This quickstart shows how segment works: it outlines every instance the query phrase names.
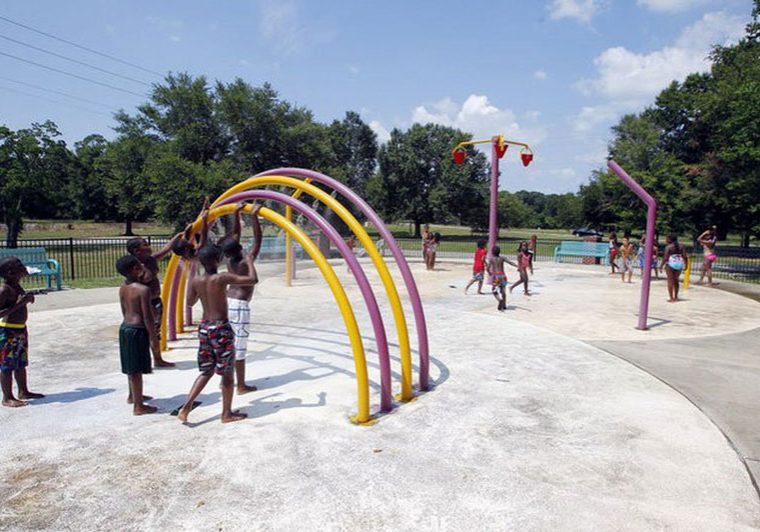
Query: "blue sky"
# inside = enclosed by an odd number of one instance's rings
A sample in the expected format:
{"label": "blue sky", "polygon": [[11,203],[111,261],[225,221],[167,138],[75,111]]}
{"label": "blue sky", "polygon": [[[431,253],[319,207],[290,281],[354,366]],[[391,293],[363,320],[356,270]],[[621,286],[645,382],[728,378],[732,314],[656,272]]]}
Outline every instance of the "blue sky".
{"label": "blue sky", "polygon": [[[500,133],[509,138],[530,143],[536,155],[532,166],[524,169],[512,149],[502,161],[502,188],[574,193],[605,160],[610,127],[625,113],[641,111],[670,81],[710,67],[706,57],[712,44],[729,44],[741,37],[752,10],[752,0],[621,0],[447,1],[275,0],[202,2],[194,0],[149,1],[83,0],[56,1],[6,0],[0,5],[0,16],[158,73],[183,71],[228,82],[238,76],[256,86],[269,81],[284,99],[312,109],[318,121],[329,122],[354,109],[385,140],[393,127],[405,129],[415,122],[434,122],[458,127],[482,139]],[[0,122],[15,130],[46,119],[54,120],[70,144],[95,131],[113,139],[111,112],[119,107],[131,112],[145,99],[150,87],[55,57],[24,45],[31,45],[151,84],[161,77],[66,44],[0,19]],[[41,68],[1,54],[8,54],[113,86],[107,87]],[[43,91],[29,84],[66,95]]]}

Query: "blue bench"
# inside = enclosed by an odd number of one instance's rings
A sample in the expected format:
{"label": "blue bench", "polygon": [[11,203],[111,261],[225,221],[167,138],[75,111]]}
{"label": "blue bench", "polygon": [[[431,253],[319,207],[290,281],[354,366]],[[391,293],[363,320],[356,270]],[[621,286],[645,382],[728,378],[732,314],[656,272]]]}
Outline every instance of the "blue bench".
{"label": "blue bench", "polygon": [[48,258],[45,248],[39,247],[30,247],[26,248],[0,248],[0,259],[12,256],[17,258],[28,268],[32,268],[29,276],[46,276],[48,289],[52,289],[52,279],[56,278],[56,286],[57,290],[61,290],[61,271],[60,264],[56,260]]}
{"label": "blue bench", "polygon": [[575,256],[600,258],[603,264],[608,264],[609,244],[605,243],[580,241],[561,241],[559,246],[555,247],[554,254],[555,262],[560,262],[561,256]]}

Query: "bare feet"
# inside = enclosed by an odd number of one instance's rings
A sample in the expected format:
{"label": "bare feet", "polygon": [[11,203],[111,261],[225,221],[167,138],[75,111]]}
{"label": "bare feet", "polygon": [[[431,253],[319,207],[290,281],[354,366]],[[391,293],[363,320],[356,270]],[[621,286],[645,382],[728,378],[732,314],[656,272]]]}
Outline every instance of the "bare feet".
{"label": "bare feet", "polygon": [[238,395],[242,395],[248,393],[253,392],[258,390],[259,389],[255,386],[244,384],[241,386],[237,386],[237,393]]}
{"label": "bare feet", "polygon": [[177,415],[177,417],[182,423],[186,423],[188,418],[189,413],[189,409],[187,409],[183,406],[179,411]]}
{"label": "bare feet", "polygon": [[248,417],[246,413],[241,413],[238,411],[233,411],[226,415],[222,414],[221,423],[228,423],[233,422],[240,421]]}
{"label": "bare feet", "polygon": [[133,411],[133,415],[137,416],[154,413],[158,410],[157,407],[149,405],[143,405],[140,407],[135,407]]}
{"label": "bare feet", "polygon": [[525,294],[523,295],[527,296],[531,296],[533,294],[527,291],[523,293]]}
{"label": "bare feet", "polygon": [[23,392],[19,392],[18,397],[23,400],[44,398],[46,396],[43,394],[33,392],[26,390],[28,391]]}
{"label": "bare feet", "polygon": [[[148,395],[143,394],[142,399],[143,397],[143,401],[148,401],[153,399],[153,397]],[[129,404],[133,404],[133,399],[131,395],[129,397],[128,395],[127,402]]]}
{"label": "bare feet", "polygon": [[162,359],[155,359],[154,362],[154,367],[158,368],[161,367],[174,367],[176,363],[169,362]]}
{"label": "bare feet", "polygon": [[481,291],[477,292],[478,295],[487,295],[487,294]]}
{"label": "bare feet", "polygon": [[2,402],[3,407],[4,406],[13,408],[26,406],[28,403],[24,401],[18,400],[14,398],[10,399],[4,400]]}

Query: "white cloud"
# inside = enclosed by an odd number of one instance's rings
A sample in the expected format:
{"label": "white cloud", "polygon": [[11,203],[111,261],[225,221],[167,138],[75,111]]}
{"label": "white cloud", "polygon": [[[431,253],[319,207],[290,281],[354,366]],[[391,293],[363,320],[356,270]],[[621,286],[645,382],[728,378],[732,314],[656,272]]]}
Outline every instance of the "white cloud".
{"label": "white cloud", "polygon": [[674,13],[688,10],[694,7],[705,4],[707,0],[637,0],[637,5],[641,6],[650,10],[657,12]]}
{"label": "white cloud", "polygon": [[351,64],[348,68],[350,73],[355,76],[358,74],[359,74],[360,70],[359,67],[352,65]]}
{"label": "white cloud", "polygon": [[369,126],[376,135],[377,135],[379,144],[386,143],[390,138],[390,133],[378,120],[374,120],[369,123]]}
{"label": "white cloud", "polygon": [[[537,122],[538,114],[528,112],[528,118],[531,123],[531,127],[523,127],[519,123],[514,112],[509,109],[501,109],[492,104],[486,96],[472,94],[460,105],[449,98],[445,98],[435,103],[416,107],[412,113],[412,122],[424,124],[433,123],[456,128],[469,133],[477,140],[488,139],[495,135],[502,134],[508,139],[528,143],[534,148],[542,142],[547,136],[545,128]],[[513,162],[510,158],[506,163]]]}
{"label": "white cloud", "polygon": [[572,18],[584,23],[589,23],[593,17],[600,9],[600,0],[553,0],[548,7],[551,19],[557,20],[565,18]]}
{"label": "white cloud", "polygon": [[301,32],[299,26],[297,9],[293,3],[288,1],[267,1],[261,4],[261,15],[259,23],[259,29],[263,37],[274,45],[277,52],[286,56],[294,54],[302,48],[302,43],[300,38]]}
{"label": "white cloud", "polygon": [[656,95],[674,80],[681,81],[690,73],[710,70],[708,55],[712,45],[734,42],[744,34],[744,22],[740,17],[719,12],[705,14],[699,21],[685,29],[672,45],[649,53],[638,53],[622,47],[609,48],[594,60],[598,75],[592,79],[581,79],[575,87],[586,95],[603,100],[594,107],[584,107],[576,117],[574,126],[575,132],[585,132],[600,124],[613,121],[620,114],[636,111],[652,103]]}
{"label": "white cloud", "polygon": [[534,78],[539,80],[543,80],[547,79],[547,75],[545,71],[543,70],[538,70],[534,72]]}

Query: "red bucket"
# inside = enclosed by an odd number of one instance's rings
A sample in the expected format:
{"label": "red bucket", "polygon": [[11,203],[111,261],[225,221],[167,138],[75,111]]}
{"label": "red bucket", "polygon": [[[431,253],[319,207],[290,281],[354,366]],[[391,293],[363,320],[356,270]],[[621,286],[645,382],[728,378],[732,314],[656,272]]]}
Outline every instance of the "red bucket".
{"label": "red bucket", "polygon": [[464,161],[466,157],[466,154],[464,150],[457,150],[453,153],[453,157],[456,164],[459,165],[463,164]]}
{"label": "red bucket", "polygon": [[526,167],[532,162],[533,158],[533,154],[528,152],[524,153],[520,154],[522,161],[523,165]]}

